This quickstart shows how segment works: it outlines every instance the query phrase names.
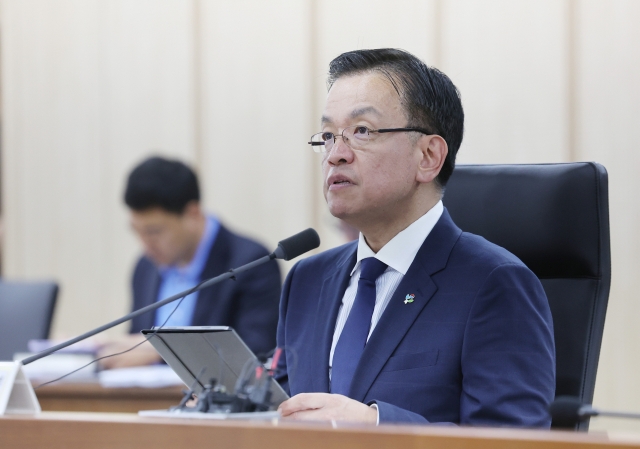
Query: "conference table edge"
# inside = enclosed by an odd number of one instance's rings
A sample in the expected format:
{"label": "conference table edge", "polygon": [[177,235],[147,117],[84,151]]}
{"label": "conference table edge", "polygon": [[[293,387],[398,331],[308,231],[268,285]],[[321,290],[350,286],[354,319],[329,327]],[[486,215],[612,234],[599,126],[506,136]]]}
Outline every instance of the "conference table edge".
{"label": "conference table edge", "polygon": [[51,448],[64,447],[138,447],[142,444],[152,444],[156,449],[215,443],[215,448],[255,448],[257,444],[262,448],[325,447],[347,448],[366,447],[407,447],[497,449],[512,447],[562,449],[585,447],[593,448],[632,447],[640,448],[640,437],[600,433],[587,434],[570,432],[521,429],[394,425],[369,426],[352,424],[306,423],[281,420],[258,421],[185,419],[140,417],[134,414],[61,412],[43,412],[35,416],[14,415],[0,417],[0,447],[23,448],[44,444]]}

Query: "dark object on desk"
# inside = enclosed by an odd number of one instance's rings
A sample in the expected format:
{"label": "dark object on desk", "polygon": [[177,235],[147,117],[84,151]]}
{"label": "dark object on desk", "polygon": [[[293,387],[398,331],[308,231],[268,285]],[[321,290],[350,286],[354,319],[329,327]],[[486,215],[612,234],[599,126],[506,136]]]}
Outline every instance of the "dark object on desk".
{"label": "dark object on desk", "polygon": [[43,339],[48,338],[53,314],[58,292],[58,286],[55,282],[7,281],[0,281],[0,360],[12,360],[15,352],[28,352],[28,341],[32,339]]}
{"label": "dark object on desk", "polygon": [[589,418],[592,414],[585,413],[584,406],[577,398],[569,396],[559,396],[549,407],[549,412],[553,421],[560,427],[569,428],[574,427],[584,420]]}
{"label": "dark object on desk", "polygon": [[587,420],[593,416],[602,416],[631,419],[640,419],[640,414],[636,413],[623,412],[599,410],[594,408],[590,405],[582,403],[578,398],[569,396],[560,396],[551,404],[549,410],[554,422],[557,422],[560,427],[573,427],[582,422]]}
{"label": "dark object on desk", "polygon": [[[245,378],[239,378],[234,393],[228,392],[225,387],[214,378],[210,379],[200,394],[195,393],[193,387],[184,393],[184,397],[178,405],[170,408],[169,411],[184,413],[194,412],[205,413],[241,413],[264,412],[269,411],[272,407],[270,386],[273,376],[271,371],[264,369],[258,361],[251,365],[251,369],[247,370]],[[199,399],[194,407],[188,407],[188,402],[194,398]]]}
{"label": "dark object on desk", "polygon": [[[263,364],[231,328],[223,326],[192,326],[143,330],[143,335],[149,337],[149,341],[167,363],[190,388],[177,410],[188,411],[184,406],[189,398],[195,394],[199,399],[198,406],[191,411],[233,413],[263,411],[275,408],[289,397],[273,378],[271,371],[264,369]],[[275,355],[276,363],[279,356]]]}
{"label": "dark object on desk", "polygon": [[[604,167],[596,163],[569,163],[561,164],[483,165],[463,165],[457,166],[447,186],[443,201],[453,219],[462,230],[477,234],[515,254],[538,276],[546,292],[553,317],[556,349],[556,397],[565,395],[574,396],[584,403],[592,402],[611,278],[608,196],[608,176]],[[575,427],[580,430],[588,430],[588,418]],[[565,427],[554,421],[552,427]]]}

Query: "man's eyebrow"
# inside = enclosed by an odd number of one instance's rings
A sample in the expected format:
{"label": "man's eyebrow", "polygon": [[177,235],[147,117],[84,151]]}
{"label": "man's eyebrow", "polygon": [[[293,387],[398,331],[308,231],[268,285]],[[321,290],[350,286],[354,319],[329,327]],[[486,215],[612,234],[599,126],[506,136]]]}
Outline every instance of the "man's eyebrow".
{"label": "man's eyebrow", "polygon": [[367,114],[372,113],[378,116],[382,115],[377,109],[372,106],[369,106],[365,107],[353,110],[350,115],[350,118],[354,119]]}
{"label": "man's eyebrow", "polygon": [[[382,115],[377,109],[372,106],[368,106],[360,108],[354,110],[349,114],[351,119],[354,119],[373,112],[374,115],[380,116]],[[334,123],[333,122],[330,117],[326,116],[322,116],[321,121],[322,125]]]}

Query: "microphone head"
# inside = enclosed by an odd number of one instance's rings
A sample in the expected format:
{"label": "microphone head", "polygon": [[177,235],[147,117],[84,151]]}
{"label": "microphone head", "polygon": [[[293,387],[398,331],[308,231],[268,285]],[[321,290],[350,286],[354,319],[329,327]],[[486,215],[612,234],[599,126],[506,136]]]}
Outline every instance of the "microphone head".
{"label": "microphone head", "polygon": [[585,406],[577,397],[569,396],[560,396],[554,400],[549,407],[549,411],[553,422],[553,427],[557,427],[570,428],[575,427],[578,423],[587,419],[590,415],[581,413],[581,409]]}
{"label": "microphone head", "polygon": [[309,228],[301,232],[279,242],[278,247],[273,253],[277,259],[283,259],[287,261],[318,247],[320,244],[320,239],[318,234],[313,228]]}

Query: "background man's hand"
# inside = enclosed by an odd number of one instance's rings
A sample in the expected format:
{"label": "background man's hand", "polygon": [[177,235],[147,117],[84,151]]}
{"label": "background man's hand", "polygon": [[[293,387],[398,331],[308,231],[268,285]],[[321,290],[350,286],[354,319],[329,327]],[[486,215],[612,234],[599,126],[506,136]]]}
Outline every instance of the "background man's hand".
{"label": "background man's hand", "polygon": [[289,419],[322,421],[327,420],[332,420],[346,422],[361,422],[373,424],[377,424],[377,410],[364,404],[342,395],[322,393],[301,393],[282,403],[278,409],[283,418]]}
{"label": "background man's hand", "polygon": [[[149,342],[145,342],[131,351],[121,355],[110,357],[100,361],[100,366],[104,369],[123,368],[128,367],[149,365],[162,361],[159,355]],[[100,357],[124,351],[131,348],[145,339],[144,335],[132,334],[115,339],[102,343],[96,356]]]}

